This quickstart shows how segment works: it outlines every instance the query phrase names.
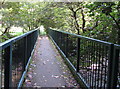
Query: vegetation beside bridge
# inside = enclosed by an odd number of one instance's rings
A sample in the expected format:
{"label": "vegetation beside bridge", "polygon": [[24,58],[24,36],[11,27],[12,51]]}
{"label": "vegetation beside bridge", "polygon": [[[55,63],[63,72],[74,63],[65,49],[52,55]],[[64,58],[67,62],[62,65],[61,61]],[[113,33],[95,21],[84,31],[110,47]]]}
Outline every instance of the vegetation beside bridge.
{"label": "vegetation beside bridge", "polygon": [[102,40],[114,43],[116,43],[120,44],[120,1],[115,1],[117,2],[56,2],[37,2],[33,3],[27,2],[0,2],[1,7],[0,10],[1,14],[0,18],[1,18],[0,24],[1,37],[2,35],[4,39],[4,33],[7,37],[11,37],[9,35],[9,31],[11,27],[19,27],[23,28],[22,33],[32,30],[41,26],[42,24],[46,29],[50,27],[66,31],[72,33],[81,34],[81,35],[99,39]]}

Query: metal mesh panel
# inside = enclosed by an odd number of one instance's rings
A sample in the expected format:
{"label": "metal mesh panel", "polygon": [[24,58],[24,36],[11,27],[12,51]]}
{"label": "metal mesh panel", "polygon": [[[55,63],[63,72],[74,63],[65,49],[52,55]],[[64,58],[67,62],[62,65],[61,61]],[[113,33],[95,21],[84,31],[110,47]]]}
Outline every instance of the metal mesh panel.
{"label": "metal mesh panel", "polygon": [[68,51],[67,52],[68,56],[67,56],[70,61],[74,66],[75,67],[77,67],[77,38],[76,38],[72,36],[68,36],[68,44],[67,42],[68,46]]}
{"label": "metal mesh panel", "polygon": [[0,86],[1,88],[4,87],[4,60],[3,56],[4,54],[4,50],[1,50],[0,53]]}
{"label": "metal mesh panel", "polygon": [[2,51],[0,51],[0,89],[2,85]]}
{"label": "metal mesh panel", "polygon": [[116,46],[115,48],[115,52],[119,54],[114,56],[119,56],[114,58],[116,59],[113,59],[118,62],[114,65],[117,65],[117,69],[116,67],[117,71],[117,88],[120,88],[120,46]]}
{"label": "metal mesh panel", "polygon": [[29,58],[30,60],[31,55],[33,52],[34,46],[36,42],[38,36],[38,32],[37,30],[33,30],[33,31],[26,33],[22,35],[9,40],[5,42],[0,45],[0,87],[6,87],[4,88],[9,89],[11,87],[18,87],[19,83],[20,85],[21,78],[22,76],[24,71],[26,71],[26,67],[28,63]]}
{"label": "metal mesh panel", "polygon": [[80,61],[79,70],[80,68],[79,72],[84,79],[91,88],[101,88],[99,87],[105,88],[107,85],[107,80],[108,66],[109,50],[110,46],[109,45],[107,46],[103,44],[98,44],[98,42],[96,42],[84,39],[81,39],[80,44]]}
{"label": "metal mesh panel", "polygon": [[119,51],[119,57],[118,68],[117,81],[117,87],[120,88],[120,48]]}
{"label": "metal mesh panel", "polygon": [[19,82],[21,77],[24,70],[24,49],[25,51],[24,46],[24,39],[20,39],[20,40],[14,43],[13,45],[12,54],[13,54],[12,59],[12,86],[17,87],[17,86]]}
{"label": "metal mesh panel", "polygon": [[72,64],[76,67],[77,61],[76,56],[77,58],[77,38],[66,34],[61,33],[56,31],[51,31],[53,32],[49,32],[52,37],[56,43],[62,51],[68,58]]}

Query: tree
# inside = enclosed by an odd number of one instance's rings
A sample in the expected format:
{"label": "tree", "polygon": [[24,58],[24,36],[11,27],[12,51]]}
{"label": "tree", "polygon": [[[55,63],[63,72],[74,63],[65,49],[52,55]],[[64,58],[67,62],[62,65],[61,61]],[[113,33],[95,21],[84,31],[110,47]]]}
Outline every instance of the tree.
{"label": "tree", "polygon": [[[4,8],[1,8],[0,10],[2,13],[2,26],[4,29],[3,34],[7,32],[9,32],[9,28],[13,26],[16,26],[24,28],[23,32],[24,32],[35,29],[41,25],[45,25],[44,26],[46,29],[50,27],[52,28],[61,29],[65,31],[66,31],[91,37],[115,43],[120,43],[120,23],[119,25],[120,19],[120,3],[119,1],[117,2],[73,2],[61,2],[57,3],[45,2],[38,2],[34,3],[26,2],[5,2],[4,4]],[[118,34],[115,36],[113,35]]]}
{"label": "tree", "polygon": [[117,2],[95,2],[88,5],[87,4],[87,8],[89,8],[91,13],[90,16],[97,17],[98,17],[99,24],[100,22],[101,24],[100,23],[97,29],[96,29],[99,33],[97,37],[100,38],[101,35],[104,35],[102,39],[103,40],[109,41],[111,42],[120,44],[120,26],[119,22],[120,10],[120,3],[119,1]]}

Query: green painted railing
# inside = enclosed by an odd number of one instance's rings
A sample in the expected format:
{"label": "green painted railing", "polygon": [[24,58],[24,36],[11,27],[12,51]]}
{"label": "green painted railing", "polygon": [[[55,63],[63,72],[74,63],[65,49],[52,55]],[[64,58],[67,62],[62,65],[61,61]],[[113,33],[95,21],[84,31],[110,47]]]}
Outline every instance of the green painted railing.
{"label": "green painted railing", "polygon": [[38,35],[38,31],[37,29],[26,33],[22,35],[11,39],[4,42],[0,44],[0,66],[1,64],[0,71],[0,87],[6,89],[11,89],[15,87],[18,88],[20,88],[22,84],[24,77],[28,67],[29,62],[31,58],[31,56],[33,52],[34,48]]}
{"label": "green painted railing", "polygon": [[118,45],[103,41],[87,37],[79,35],[73,34],[67,32],[61,31],[51,30],[53,29],[48,29],[48,33],[50,37],[62,55],[66,61],[66,62],[69,66],[72,72],[75,76],[78,81],[83,88],[92,89],[97,89],[101,88],[102,89],[111,89],[120,88],[120,45]]}

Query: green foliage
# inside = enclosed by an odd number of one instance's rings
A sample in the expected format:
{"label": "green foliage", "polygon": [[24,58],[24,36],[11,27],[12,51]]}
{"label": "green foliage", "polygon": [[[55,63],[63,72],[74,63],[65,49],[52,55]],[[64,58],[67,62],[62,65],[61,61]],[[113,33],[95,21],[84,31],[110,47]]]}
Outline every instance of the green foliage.
{"label": "green foliage", "polygon": [[[53,28],[59,29],[73,33],[77,33],[78,29],[79,29],[81,35],[88,36],[90,37],[99,39],[115,43],[119,43],[118,37],[119,39],[120,35],[120,23],[119,25],[120,19],[120,2],[118,1],[114,2],[70,2],[61,2],[57,3],[49,2],[38,2],[34,3],[24,2],[6,2],[0,10],[2,13],[2,28],[5,28],[15,26],[21,27],[25,30],[22,31],[24,32],[35,29],[41,25],[43,25],[46,29],[50,27]],[[77,11],[74,13],[72,12]],[[77,26],[78,28],[75,27]]]}
{"label": "green foliage", "polygon": [[115,43],[119,43],[118,36],[119,38],[118,33],[119,29],[120,31],[120,24],[117,23],[119,23],[118,21],[120,13],[118,7],[120,7],[120,2],[93,2],[95,3],[91,3],[85,6],[88,8],[89,8],[89,16],[94,17],[92,18],[97,17],[97,19],[99,23],[99,24],[95,29],[91,31],[88,31],[84,34],[87,36],[88,36],[102,40],[103,40]]}

